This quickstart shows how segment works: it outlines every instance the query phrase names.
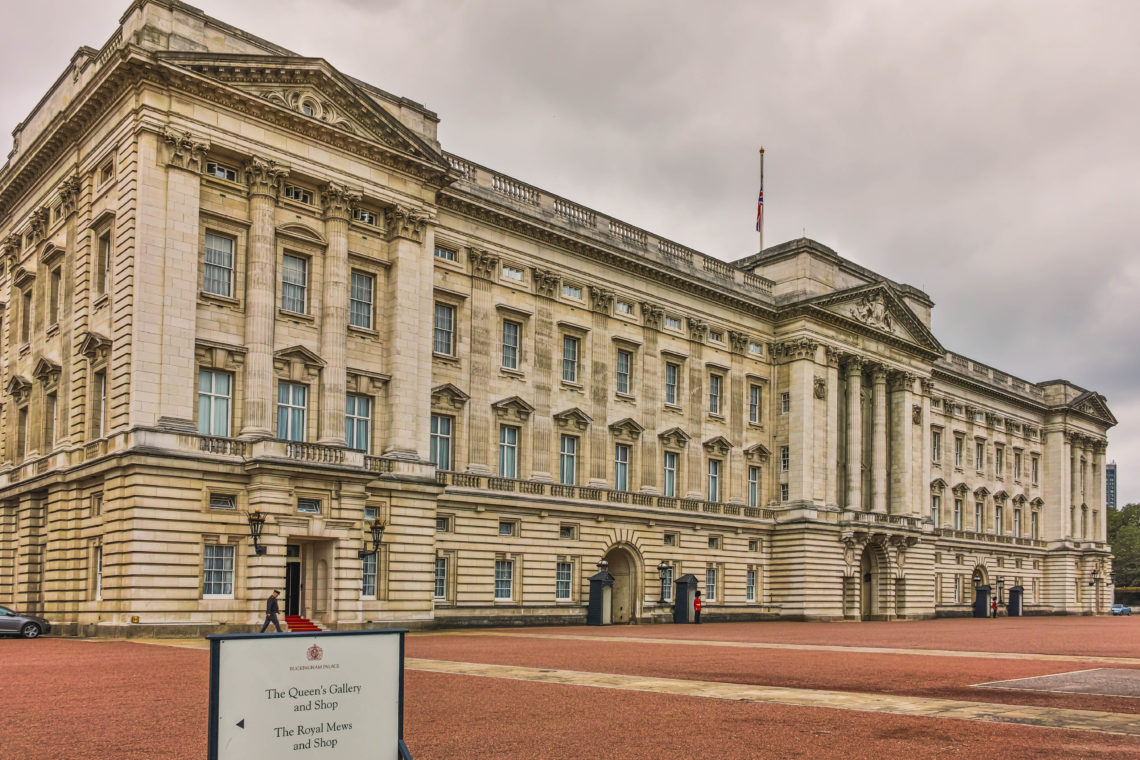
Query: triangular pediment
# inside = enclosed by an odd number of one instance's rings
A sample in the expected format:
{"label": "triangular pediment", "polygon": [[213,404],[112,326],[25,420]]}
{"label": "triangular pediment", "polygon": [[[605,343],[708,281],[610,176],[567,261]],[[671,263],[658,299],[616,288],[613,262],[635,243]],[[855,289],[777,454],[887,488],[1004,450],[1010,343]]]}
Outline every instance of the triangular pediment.
{"label": "triangular pediment", "polygon": [[108,350],[111,344],[110,340],[104,336],[94,331],[88,331],[81,341],[79,347],[79,353],[91,359],[95,359]]}
{"label": "triangular pediment", "polygon": [[465,403],[469,400],[469,395],[464,392],[452,383],[447,383],[434,387],[431,392],[431,402],[432,406],[437,408],[441,407],[455,409],[461,409]]}
{"label": "triangular pediment", "polygon": [[930,487],[932,491],[941,492],[945,490],[949,485],[941,478],[936,478],[930,483]]}
{"label": "triangular pediment", "polygon": [[771,453],[762,443],[757,443],[745,449],[743,453],[748,460],[765,462],[769,460]]}
{"label": "triangular pediment", "polygon": [[658,434],[659,438],[665,446],[676,448],[684,448],[691,439],[689,435],[679,427],[673,427]]}
{"label": "triangular pediment", "polygon": [[61,371],[60,365],[41,356],[37,362],[33,371],[33,377],[42,381],[57,376]]}
{"label": "triangular pediment", "polygon": [[5,391],[10,395],[14,397],[20,401],[28,391],[31,385],[29,381],[18,375],[13,375],[5,387]]}
{"label": "triangular pediment", "polygon": [[1075,398],[1068,406],[1074,410],[1090,417],[1109,426],[1114,426],[1118,422],[1107,406],[1106,398],[1098,393],[1090,391]]}
{"label": "triangular pediment", "polygon": [[578,408],[574,407],[552,415],[558,428],[581,431],[585,430],[593,421],[591,417]]}
{"label": "triangular pediment", "polygon": [[808,302],[811,308],[826,313],[831,320],[839,319],[847,326],[852,327],[861,332],[867,331],[943,355],[945,350],[931,332],[911,309],[893,286],[885,282],[879,282],[825,295]]}
{"label": "triangular pediment", "polygon": [[1025,504],[1027,500],[1025,494],[1019,494],[1013,497],[1012,502],[1015,506],[1021,506]]}
{"label": "triangular pediment", "polygon": [[1044,505],[1044,500],[1040,497],[1035,497],[1030,503],[1031,507],[1038,508]]}
{"label": "triangular pediment", "polygon": [[338,71],[323,59],[294,56],[281,56],[165,51],[157,54],[162,61],[188,74],[188,78],[213,82],[256,102],[256,107],[246,103],[243,111],[261,117],[283,122],[293,131],[319,138],[318,130],[326,129],[382,145],[388,149],[434,166],[437,171],[445,173],[451,168],[443,155],[433,146],[405,125],[362,85]]}
{"label": "triangular pediment", "polygon": [[1004,490],[999,490],[993,494],[993,500],[997,503],[1002,503],[1008,499],[1008,493]]}
{"label": "triangular pediment", "polygon": [[493,410],[497,416],[503,419],[514,420],[525,420],[533,413],[534,407],[517,395],[495,402],[491,405]]}
{"label": "triangular pediment", "polygon": [[636,440],[644,430],[644,427],[631,418],[625,418],[609,425],[609,429],[616,437],[625,439]]}
{"label": "triangular pediment", "polygon": [[314,367],[324,367],[326,362],[311,350],[301,345],[297,345],[276,351],[274,355],[275,360],[292,362]]}
{"label": "triangular pediment", "polygon": [[733,444],[723,436],[717,436],[707,440],[702,444],[706,451],[717,456],[724,456],[733,448]]}

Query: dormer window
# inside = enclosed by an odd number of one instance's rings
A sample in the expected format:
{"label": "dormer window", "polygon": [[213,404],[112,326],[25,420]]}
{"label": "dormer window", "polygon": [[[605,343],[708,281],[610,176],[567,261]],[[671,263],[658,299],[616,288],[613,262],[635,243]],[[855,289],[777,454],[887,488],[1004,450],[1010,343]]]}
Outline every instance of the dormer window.
{"label": "dormer window", "polygon": [[233,182],[237,182],[237,173],[235,169],[215,162],[207,162],[206,167],[206,175]]}
{"label": "dormer window", "polygon": [[284,190],[284,198],[308,205],[312,205],[313,201],[312,191],[293,185],[287,185]]}

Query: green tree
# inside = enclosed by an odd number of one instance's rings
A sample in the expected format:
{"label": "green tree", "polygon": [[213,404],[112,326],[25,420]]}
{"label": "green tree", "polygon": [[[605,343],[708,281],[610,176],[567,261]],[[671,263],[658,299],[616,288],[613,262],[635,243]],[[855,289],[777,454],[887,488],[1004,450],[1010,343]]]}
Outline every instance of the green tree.
{"label": "green tree", "polygon": [[1140,504],[1129,504],[1120,510],[1107,510],[1107,538],[1114,556],[1113,565],[1114,579],[1116,587],[1133,587],[1140,586]]}

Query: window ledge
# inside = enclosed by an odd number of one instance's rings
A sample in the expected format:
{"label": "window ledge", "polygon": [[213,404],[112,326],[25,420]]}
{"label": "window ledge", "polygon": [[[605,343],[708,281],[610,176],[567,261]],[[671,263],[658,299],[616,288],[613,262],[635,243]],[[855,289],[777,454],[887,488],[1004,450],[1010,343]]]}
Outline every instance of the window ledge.
{"label": "window ledge", "polygon": [[755,429],[762,430],[764,429],[764,424],[761,422],[755,422],[749,421],[748,426]]}
{"label": "window ledge", "polygon": [[198,296],[200,301],[211,302],[221,305],[231,306],[235,307],[240,306],[240,301],[232,297],[200,291]]}
{"label": "window ledge", "polygon": [[500,366],[499,370],[501,374],[521,378],[525,377],[525,375],[521,370],[504,367]]}
{"label": "window ledge", "polygon": [[109,299],[109,293],[104,293],[99,295],[93,303],[93,308],[98,309],[104,306],[108,303]]}
{"label": "window ledge", "polygon": [[19,356],[24,356],[30,352],[30,343],[25,343],[19,347],[18,352]]}
{"label": "window ledge", "polygon": [[433,352],[433,360],[459,365],[459,358],[454,355],[450,355]]}
{"label": "window ledge", "polygon": [[714,413],[709,411],[708,418],[715,421],[724,422],[726,418],[723,414]]}
{"label": "window ledge", "polygon": [[565,380],[562,380],[561,383],[562,387],[581,392],[584,390],[584,386],[582,384]]}
{"label": "window ledge", "polygon": [[379,337],[379,333],[378,330],[371,328],[366,328],[350,324],[346,327],[349,333],[356,333],[364,336]]}
{"label": "window ledge", "polygon": [[615,392],[615,399],[628,402],[636,402],[636,396],[632,394],[626,393]]}
{"label": "window ledge", "polygon": [[53,336],[59,332],[59,324],[60,323],[56,322],[46,328],[45,332],[45,336],[49,337]]}
{"label": "window ledge", "polygon": [[278,307],[277,313],[280,318],[290,319],[302,322],[314,323],[316,318],[312,315],[292,312]]}

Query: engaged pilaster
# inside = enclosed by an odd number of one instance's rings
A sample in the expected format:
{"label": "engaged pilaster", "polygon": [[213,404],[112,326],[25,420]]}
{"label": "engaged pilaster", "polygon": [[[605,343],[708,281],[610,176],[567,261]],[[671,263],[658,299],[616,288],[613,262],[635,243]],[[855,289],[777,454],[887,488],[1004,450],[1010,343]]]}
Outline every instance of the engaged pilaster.
{"label": "engaged pilaster", "polygon": [[321,322],[321,354],[326,363],[322,373],[320,430],[318,442],[327,445],[346,446],[345,429],[346,382],[346,354],[349,286],[348,279],[348,228],[353,204],[359,201],[361,195],[337,183],[330,183],[321,189],[327,245],[324,267],[324,283]]}
{"label": "engaged pilaster", "polygon": [[861,358],[856,356],[849,356],[846,361],[847,387],[847,452],[846,459],[847,481],[847,494],[846,505],[849,510],[862,510],[862,459],[863,443],[862,400],[863,362]]}
{"label": "engaged pilaster", "polygon": [[875,365],[872,370],[872,387],[873,397],[871,477],[872,492],[871,507],[874,512],[886,513],[887,509],[887,406],[886,398],[887,372],[883,365]]}

